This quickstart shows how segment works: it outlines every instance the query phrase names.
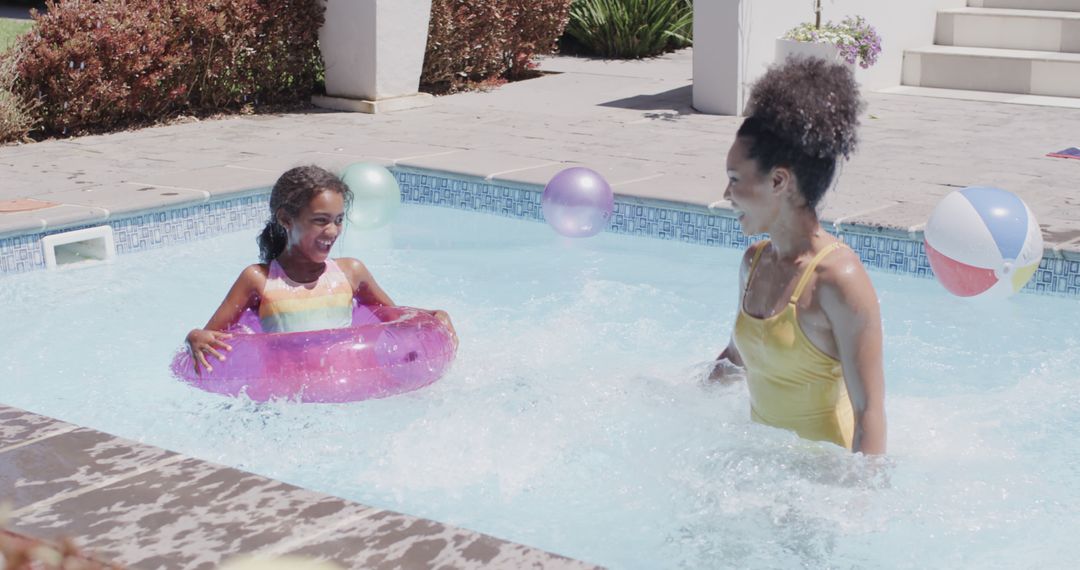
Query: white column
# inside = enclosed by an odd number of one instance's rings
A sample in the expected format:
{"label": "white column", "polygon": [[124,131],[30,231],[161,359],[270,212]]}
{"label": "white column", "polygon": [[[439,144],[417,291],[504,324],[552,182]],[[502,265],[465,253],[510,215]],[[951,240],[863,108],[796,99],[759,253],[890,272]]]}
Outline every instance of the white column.
{"label": "white column", "polygon": [[317,96],[312,99],[316,105],[346,111],[375,112],[430,105],[431,95],[417,93],[428,33],[431,0],[321,0],[326,7],[325,22],[319,33],[321,51],[325,65],[326,97]]}
{"label": "white column", "polygon": [[752,0],[694,0],[693,91],[693,107],[700,112],[709,114],[740,115],[744,104],[743,81],[745,71],[742,64],[748,38],[740,37],[740,17],[744,3]]}

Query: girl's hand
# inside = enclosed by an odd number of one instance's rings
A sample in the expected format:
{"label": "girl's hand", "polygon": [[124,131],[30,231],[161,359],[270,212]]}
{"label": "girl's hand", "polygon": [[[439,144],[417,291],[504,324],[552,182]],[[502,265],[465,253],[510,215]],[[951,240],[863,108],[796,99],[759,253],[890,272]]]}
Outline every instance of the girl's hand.
{"label": "girl's hand", "polygon": [[220,361],[225,361],[225,356],[217,349],[223,349],[230,352],[233,348],[223,340],[232,338],[232,334],[219,331],[202,329],[194,329],[187,335],[186,340],[189,346],[196,374],[201,374],[200,365],[208,372],[212,372],[213,368],[206,360],[206,353],[212,354]]}
{"label": "girl's hand", "polygon": [[428,313],[441,321],[447,328],[451,334],[455,349],[456,350],[459,344],[459,340],[448,313],[442,310],[433,310],[428,312]]}

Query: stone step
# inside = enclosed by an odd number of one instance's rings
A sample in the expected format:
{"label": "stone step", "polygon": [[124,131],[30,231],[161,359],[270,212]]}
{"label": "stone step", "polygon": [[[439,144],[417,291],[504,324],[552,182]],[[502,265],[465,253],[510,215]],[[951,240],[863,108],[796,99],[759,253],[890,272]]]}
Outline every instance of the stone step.
{"label": "stone step", "polygon": [[1036,10],[1063,11],[1080,12],[1080,0],[968,0],[967,5],[974,8],[994,8]]}
{"label": "stone step", "polygon": [[900,85],[879,90],[879,93],[906,95],[935,98],[1010,104],[1017,105],[1048,107],[1054,107],[1080,110],[1080,98],[1053,97],[1045,96],[955,89],[944,89],[925,87],[916,87]]}
{"label": "stone step", "polygon": [[1080,97],[1080,54],[1045,51],[999,49],[995,48],[947,46],[936,45],[905,51],[901,84],[909,86],[984,91],[1065,97]]}
{"label": "stone step", "polygon": [[951,46],[996,48],[1056,52],[1080,53],[1080,12],[978,8],[958,8],[938,11],[934,44]]}

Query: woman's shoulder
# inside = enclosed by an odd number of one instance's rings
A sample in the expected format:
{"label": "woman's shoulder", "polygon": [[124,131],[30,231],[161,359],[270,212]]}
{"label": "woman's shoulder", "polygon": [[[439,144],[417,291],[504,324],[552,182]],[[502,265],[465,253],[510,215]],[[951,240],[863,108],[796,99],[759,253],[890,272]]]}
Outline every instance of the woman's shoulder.
{"label": "woman's shoulder", "polygon": [[764,251],[768,246],[771,240],[765,239],[750,244],[745,250],[743,254],[742,263],[747,266],[752,262],[754,257],[758,254],[759,251]]}
{"label": "woman's shoulder", "polygon": [[876,294],[867,272],[861,261],[859,255],[847,246],[842,245],[821,260],[815,270],[817,282],[816,287],[820,293],[822,301],[828,304],[830,300],[848,305],[859,305],[870,300],[876,301]]}
{"label": "woman's shoulder", "polygon": [[853,274],[860,272],[865,273],[860,257],[852,249],[842,242],[838,241],[833,244],[825,247],[835,249],[822,257],[816,268],[819,279],[834,280],[846,280]]}

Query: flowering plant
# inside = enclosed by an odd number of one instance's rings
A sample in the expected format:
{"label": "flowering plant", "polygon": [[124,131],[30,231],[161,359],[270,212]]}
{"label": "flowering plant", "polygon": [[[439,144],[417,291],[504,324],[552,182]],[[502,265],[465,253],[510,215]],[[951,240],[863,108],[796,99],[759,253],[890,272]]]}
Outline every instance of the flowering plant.
{"label": "flowering plant", "polygon": [[836,45],[845,61],[851,64],[858,63],[863,69],[868,68],[875,63],[881,50],[881,39],[874,27],[868,24],[862,16],[849,17],[836,24],[830,22],[820,25],[804,23],[788,31],[783,37],[790,40],[805,42],[830,43]]}

